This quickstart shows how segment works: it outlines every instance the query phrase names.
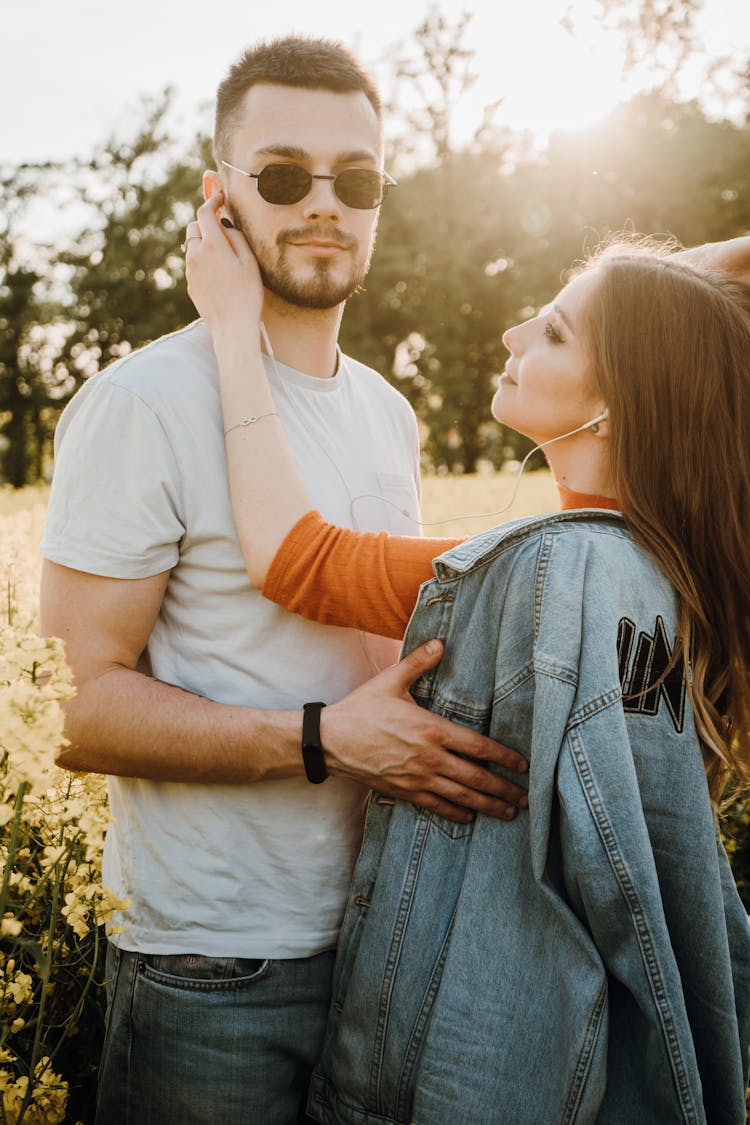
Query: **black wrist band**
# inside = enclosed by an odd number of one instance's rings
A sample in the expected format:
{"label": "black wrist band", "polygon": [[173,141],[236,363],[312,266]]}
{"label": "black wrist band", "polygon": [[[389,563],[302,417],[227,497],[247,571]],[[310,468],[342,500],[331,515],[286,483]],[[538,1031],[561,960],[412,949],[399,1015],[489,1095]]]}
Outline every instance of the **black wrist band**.
{"label": "black wrist band", "polygon": [[329,776],[324,757],[324,750],[320,737],[320,714],[325,702],[310,702],[303,705],[302,749],[305,772],[308,780],[315,785],[321,783]]}

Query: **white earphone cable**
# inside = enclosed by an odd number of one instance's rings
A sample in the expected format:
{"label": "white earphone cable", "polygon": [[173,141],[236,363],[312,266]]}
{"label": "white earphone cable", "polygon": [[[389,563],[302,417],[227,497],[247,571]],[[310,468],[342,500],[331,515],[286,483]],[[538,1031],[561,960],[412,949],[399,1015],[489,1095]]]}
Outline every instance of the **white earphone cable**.
{"label": "white earphone cable", "polygon": [[[352,496],[343,473],[325,448],[319,442],[315,442],[335,469],[343,484],[350,501],[350,513],[355,530],[357,525],[353,506],[359,501],[367,499],[379,501],[397,511],[416,526],[423,528],[440,526],[462,520],[485,519],[503,515],[512,507],[517,497],[526,465],[533,454],[555,443],[597,426],[602,421],[609,416],[606,408],[602,413],[574,429],[535,445],[525,456],[519,467],[511,498],[505,506],[495,511],[475,513],[464,513],[433,521],[422,521],[417,519],[404,509],[381,495],[373,494],[362,494]],[[279,374],[272,346],[265,326],[261,320],[260,329],[265,348],[277,375]]]}

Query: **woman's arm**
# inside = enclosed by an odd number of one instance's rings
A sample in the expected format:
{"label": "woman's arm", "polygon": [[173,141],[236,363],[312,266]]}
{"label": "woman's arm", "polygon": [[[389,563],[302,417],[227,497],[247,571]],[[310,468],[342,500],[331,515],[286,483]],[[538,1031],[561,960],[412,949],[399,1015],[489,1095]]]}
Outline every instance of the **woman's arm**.
{"label": "woman's arm", "polygon": [[[263,301],[263,287],[257,262],[241,232],[222,228],[217,215],[224,196],[216,192],[198,209],[197,222],[189,225],[187,234],[186,269],[188,292],[211,333],[218,365],[231,497],[238,537],[252,583],[261,586],[268,566],[287,532],[312,505],[285,440],[265,372],[260,343],[260,324]],[[253,422],[242,426],[241,419],[258,418]]]}
{"label": "woman's arm", "polygon": [[744,236],[716,243],[710,243],[680,251],[675,256],[686,264],[727,273],[745,284],[750,284],[750,236]]}
{"label": "woman's arm", "polygon": [[270,565],[262,590],[263,595],[287,610],[324,624],[354,627],[375,634],[401,639],[412,612],[420,585],[432,576],[432,560],[461,540],[395,536],[382,532],[358,532],[328,524],[315,510],[306,514],[290,531]]}
{"label": "woman's arm", "polygon": [[[217,193],[199,209],[197,223],[188,226],[187,268],[188,292],[211,332],[218,364],[231,498],[238,536],[251,581],[269,598],[288,610],[323,623],[354,627],[382,635],[401,638],[422,582],[432,576],[431,560],[461,540],[425,539],[353,531],[328,524],[312,508],[312,502],[291,455],[275,409],[262,358],[259,330],[264,291],[255,258],[240,231],[223,229],[217,216],[224,197]],[[244,426],[239,421],[250,416],[259,419]]]}

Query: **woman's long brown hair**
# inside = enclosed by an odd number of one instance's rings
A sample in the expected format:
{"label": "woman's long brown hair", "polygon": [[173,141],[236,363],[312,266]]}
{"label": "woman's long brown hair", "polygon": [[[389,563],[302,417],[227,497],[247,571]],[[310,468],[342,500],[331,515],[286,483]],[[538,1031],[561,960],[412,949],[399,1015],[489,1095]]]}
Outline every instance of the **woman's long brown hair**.
{"label": "woman's long brown hair", "polygon": [[621,244],[608,247],[588,264],[599,277],[585,309],[583,330],[591,361],[591,374],[609,409],[610,465],[615,488],[632,535],[651,553],[678,593],[679,640],[687,671],[688,690],[704,752],[709,789],[718,802],[732,773],[741,785],[750,781],[750,289],[720,274],[684,265],[663,250]]}

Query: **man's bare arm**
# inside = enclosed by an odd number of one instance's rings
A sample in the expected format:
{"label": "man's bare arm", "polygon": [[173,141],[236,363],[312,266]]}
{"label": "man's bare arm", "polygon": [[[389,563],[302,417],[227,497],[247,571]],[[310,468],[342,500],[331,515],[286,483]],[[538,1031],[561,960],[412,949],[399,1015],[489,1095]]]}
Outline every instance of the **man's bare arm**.
{"label": "man's bare arm", "polygon": [[[156,680],[135,670],[158,614],[170,572],[144,579],[122,580],[82,573],[44,560],[41,595],[42,632],[63,637],[78,693],[67,706],[66,733],[72,745],[62,753],[59,763],[71,769],[178,782],[246,783],[301,775],[301,712],[263,710],[217,703]],[[466,820],[475,810],[506,818],[525,797],[524,790],[464,756],[525,770],[525,759],[489,739],[419,708],[407,693],[410,683],[440,660],[442,645],[423,647],[323,712],[321,730],[330,774],[348,777],[456,820]]]}

